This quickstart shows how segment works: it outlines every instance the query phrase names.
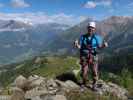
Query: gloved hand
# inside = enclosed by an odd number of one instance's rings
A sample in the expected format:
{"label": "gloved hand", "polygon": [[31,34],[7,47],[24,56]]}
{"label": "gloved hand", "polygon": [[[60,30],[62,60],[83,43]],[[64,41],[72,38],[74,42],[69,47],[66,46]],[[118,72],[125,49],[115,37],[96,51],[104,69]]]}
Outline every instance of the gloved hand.
{"label": "gloved hand", "polygon": [[79,41],[77,40],[74,41],[74,46],[78,48],[80,48]]}
{"label": "gloved hand", "polygon": [[108,43],[106,42],[104,42],[104,46],[107,47],[108,47]]}

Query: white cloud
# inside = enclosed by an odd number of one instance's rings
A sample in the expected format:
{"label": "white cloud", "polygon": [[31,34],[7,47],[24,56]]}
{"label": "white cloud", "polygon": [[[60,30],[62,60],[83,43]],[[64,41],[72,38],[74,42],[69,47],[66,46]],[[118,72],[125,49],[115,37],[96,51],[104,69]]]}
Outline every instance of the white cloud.
{"label": "white cloud", "polygon": [[107,6],[105,7],[111,6],[112,2],[111,0],[100,0],[98,1],[89,1],[83,6],[86,8],[96,8],[98,6]]}
{"label": "white cloud", "polygon": [[95,4],[99,5],[104,6],[109,6],[113,3],[111,1],[107,0],[105,1],[98,2]]}
{"label": "white cloud", "polygon": [[84,6],[86,8],[95,8],[96,7],[96,3],[92,1],[88,1]]}
{"label": "white cloud", "polygon": [[31,5],[27,3],[23,0],[11,0],[11,6],[15,8],[22,8],[29,7]]}
{"label": "white cloud", "polygon": [[79,23],[83,21],[89,17],[85,16],[81,16],[67,15],[63,13],[56,14],[52,15],[47,15],[46,13],[42,12],[37,12],[35,13],[0,13],[0,19],[5,20],[11,20],[11,19],[25,22],[29,22],[35,24],[51,23],[57,23],[61,24],[74,25]]}

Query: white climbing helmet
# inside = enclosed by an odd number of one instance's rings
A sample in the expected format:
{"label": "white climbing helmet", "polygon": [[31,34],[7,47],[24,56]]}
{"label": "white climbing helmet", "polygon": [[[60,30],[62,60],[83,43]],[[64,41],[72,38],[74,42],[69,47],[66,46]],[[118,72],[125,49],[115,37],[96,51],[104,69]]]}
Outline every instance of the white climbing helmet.
{"label": "white climbing helmet", "polygon": [[96,28],[96,22],[92,21],[93,22],[89,22],[88,26],[90,26],[94,28]]}

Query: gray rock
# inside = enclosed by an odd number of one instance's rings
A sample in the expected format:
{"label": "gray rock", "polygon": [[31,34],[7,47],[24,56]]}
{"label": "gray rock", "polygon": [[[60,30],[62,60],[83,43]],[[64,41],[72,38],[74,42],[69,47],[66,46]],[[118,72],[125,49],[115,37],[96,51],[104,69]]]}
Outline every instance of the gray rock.
{"label": "gray rock", "polygon": [[46,84],[47,84],[47,88],[51,90],[52,90],[58,87],[54,79],[49,79]]}
{"label": "gray rock", "polygon": [[39,57],[37,57],[34,62],[36,64],[41,63],[42,59]]}
{"label": "gray rock", "polygon": [[67,98],[63,95],[55,95],[53,98],[53,100],[67,100]]}
{"label": "gray rock", "polygon": [[127,98],[126,94],[128,94],[127,90],[115,84],[110,82],[106,83],[103,81],[101,80],[97,82],[96,87],[97,91],[95,92],[101,95],[106,94],[111,94],[118,97],[118,98],[122,99],[126,100],[124,99],[128,99]]}
{"label": "gray rock", "polygon": [[45,78],[37,76],[38,75],[32,75],[34,76],[30,76],[28,79],[29,84],[30,82],[29,87],[34,88],[43,84],[45,80]]}
{"label": "gray rock", "polygon": [[39,97],[42,99],[40,100],[67,100],[65,96],[63,95],[45,95],[47,96],[43,96]]}
{"label": "gray rock", "polygon": [[19,88],[15,87],[17,88],[13,88],[12,90],[13,92],[11,96],[11,100],[27,100],[25,98],[25,94],[23,90]]}
{"label": "gray rock", "polygon": [[41,100],[53,100],[53,95],[42,95],[40,96]]}
{"label": "gray rock", "polygon": [[7,95],[0,95],[0,100],[11,100],[11,97]]}
{"label": "gray rock", "polygon": [[[50,79],[46,79],[46,78],[35,75],[30,76],[28,79],[20,75],[20,76],[16,78],[15,83],[18,88],[18,89],[15,90],[15,92],[13,92],[13,96],[12,96],[13,98],[15,94],[16,95],[20,96],[20,98],[24,98],[34,100],[66,100],[66,99],[65,95],[70,92],[72,92],[76,90],[79,90],[80,92],[80,86],[78,85],[74,82],[70,80],[65,81],[65,82],[58,80]],[[97,91],[96,93],[100,95],[108,94],[112,94],[112,95],[116,96],[121,99],[127,99],[127,98],[126,94],[128,93],[127,90],[113,83],[109,82],[107,83],[102,80],[98,80],[96,84]],[[23,87],[24,88],[28,88],[27,91],[24,91]],[[17,91],[19,92],[16,92]]]}
{"label": "gray rock", "polygon": [[32,75],[28,77],[28,79],[29,81],[33,81],[39,78],[39,76],[37,75]]}
{"label": "gray rock", "polygon": [[72,81],[68,80],[69,81],[64,82],[57,80],[55,80],[58,85],[63,88],[72,90],[73,89],[80,89],[80,88],[77,84]]}
{"label": "gray rock", "polygon": [[44,100],[39,97],[41,96],[37,96],[35,97],[34,97],[28,100]]}
{"label": "gray rock", "polygon": [[72,89],[80,89],[79,85],[78,85],[72,81],[69,80],[65,82],[65,83],[67,87],[67,88]]}
{"label": "gray rock", "polygon": [[59,87],[66,87],[65,83],[59,80],[55,80],[55,81]]}
{"label": "gray rock", "polygon": [[17,77],[14,82],[16,87],[23,89],[27,87],[28,87],[29,84],[28,81],[24,76],[21,75]]}
{"label": "gray rock", "polygon": [[27,91],[25,95],[26,96],[24,97],[29,99],[30,97],[30,99],[34,97],[44,95],[48,95],[49,93],[49,91],[41,90],[43,91]]}

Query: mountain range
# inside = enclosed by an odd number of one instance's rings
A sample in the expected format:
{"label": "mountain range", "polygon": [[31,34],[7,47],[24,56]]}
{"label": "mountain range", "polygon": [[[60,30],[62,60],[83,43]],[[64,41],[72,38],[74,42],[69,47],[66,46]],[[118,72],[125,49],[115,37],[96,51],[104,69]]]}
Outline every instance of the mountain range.
{"label": "mountain range", "polygon": [[[75,49],[73,45],[74,40],[79,38],[81,34],[87,33],[86,32],[86,26],[89,24],[87,23],[93,19],[89,18],[79,24],[76,25],[71,27],[65,24],[49,23],[33,25],[32,23],[16,21],[17,20],[1,20],[0,23],[0,63],[3,64],[14,62],[21,61],[27,58],[37,55],[41,53],[49,55],[54,54],[60,55],[65,54],[71,55],[75,54]],[[118,53],[132,53],[133,49],[133,27],[132,29],[133,23],[133,17],[116,16],[112,16],[100,21],[96,21],[97,25],[97,33],[104,35],[105,40],[109,42],[109,47],[103,51],[105,52],[103,53],[109,54],[107,55]]]}
{"label": "mountain range", "polygon": [[[131,52],[132,54],[133,46],[133,27],[132,29],[133,23],[133,17],[116,16],[112,16],[112,17],[107,18],[101,21],[96,21],[97,23],[97,27],[96,31],[98,34],[103,35],[104,39],[109,43],[109,47],[103,51],[105,51],[109,54],[116,53],[123,53]],[[75,39],[78,39],[80,35],[85,33],[87,32],[86,27],[89,21],[91,21],[91,19],[88,19],[86,20],[78,25],[77,25],[66,30],[60,34],[60,38],[59,36],[58,39],[53,40],[50,45],[52,45],[51,48],[48,44],[47,48],[50,48],[48,49],[53,50],[52,47],[55,46],[55,43],[60,44],[59,48],[55,48],[56,52],[61,51],[61,48],[66,51],[73,53],[73,46],[72,46]]]}
{"label": "mountain range", "polygon": [[60,33],[66,29],[70,27],[71,26],[60,24],[62,25],[55,23],[49,23],[33,25],[30,23],[17,21],[13,20],[9,20],[5,21],[6,20],[1,20],[0,23],[0,63],[2,64],[14,62],[20,61],[31,56],[37,55],[40,51],[42,47],[45,47],[45,43],[46,45],[49,39],[50,41],[53,37],[57,37],[58,33]]}

